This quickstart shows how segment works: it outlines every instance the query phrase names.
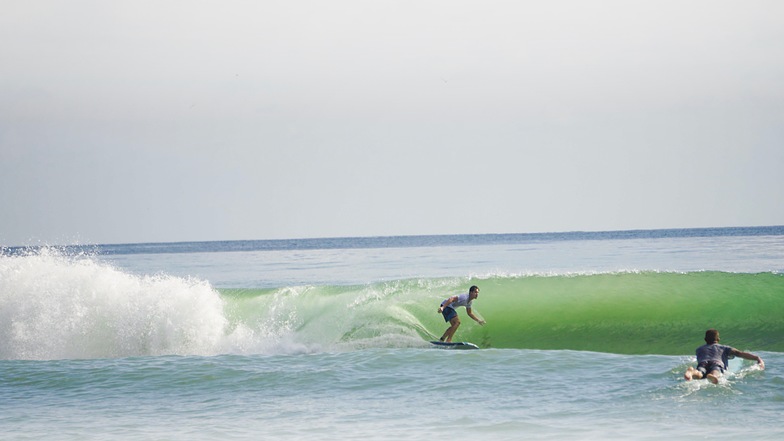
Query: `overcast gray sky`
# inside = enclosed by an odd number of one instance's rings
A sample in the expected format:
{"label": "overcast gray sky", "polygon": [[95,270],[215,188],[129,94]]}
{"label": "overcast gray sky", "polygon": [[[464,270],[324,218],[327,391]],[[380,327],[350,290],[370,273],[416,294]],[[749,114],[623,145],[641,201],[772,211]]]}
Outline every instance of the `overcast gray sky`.
{"label": "overcast gray sky", "polygon": [[498,233],[768,225],[784,224],[784,1],[463,1],[459,0],[331,1],[3,0],[0,18],[0,245],[145,242],[423,234]]}

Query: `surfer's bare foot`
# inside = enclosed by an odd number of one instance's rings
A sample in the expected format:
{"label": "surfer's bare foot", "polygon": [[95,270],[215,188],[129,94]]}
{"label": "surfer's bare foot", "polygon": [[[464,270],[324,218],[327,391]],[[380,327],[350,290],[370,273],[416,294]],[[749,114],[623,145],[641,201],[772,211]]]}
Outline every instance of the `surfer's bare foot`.
{"label": "surfer's bare foot", "polygon": [[711,373],[706,375],[706,378],[714,384],[718,384],[719,376],[713,373]]}
{"label": "surfer's bare foot", "polygon": [[697,370],[692,367],[689,367],[686,371],[684,375],[685,381],[690,381],[694,378],[699,379],[703,378],[701,372]]}

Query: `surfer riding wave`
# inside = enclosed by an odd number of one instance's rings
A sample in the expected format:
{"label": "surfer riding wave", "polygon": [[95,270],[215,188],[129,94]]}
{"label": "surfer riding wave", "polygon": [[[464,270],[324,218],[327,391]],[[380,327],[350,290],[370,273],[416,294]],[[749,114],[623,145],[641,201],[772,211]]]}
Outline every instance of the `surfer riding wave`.
{"label": "surfer riding wave", "polygon": [[468,293],[453,296],[446,299],[442,302],[438,309],[438,313],[443,315],[445,322],[450,323],[450,327],[445,332],[439,340],[443,342],[451,342],[454,335],[461,323],[456,310],[457,307],[465,307],[468,316],[483,326],[486,322],[475,315],[472,310],[472,304],[474,300],[478,298],[479,290],[478,286],[471,286]]}

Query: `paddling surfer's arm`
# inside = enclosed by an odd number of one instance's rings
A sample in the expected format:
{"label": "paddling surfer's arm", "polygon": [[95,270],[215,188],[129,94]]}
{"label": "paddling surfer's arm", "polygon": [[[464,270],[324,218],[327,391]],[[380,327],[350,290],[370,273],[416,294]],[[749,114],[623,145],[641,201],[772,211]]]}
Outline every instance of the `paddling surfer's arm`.
{"label": "paddling surfer's arm", "polygon": [[748,360],[757,361],[761,368],[764,369],[764,363],[762,359],[758,356],[754,354],[737,350],[733,348],[731,353],[735,356],[743,358]]}
{"label": "paddling surfer's arm", "polygon": [[467,308],[467,315],[481,325],[484,325],[486,322],[475,315],[473,314],[472,310],[473,309]]}

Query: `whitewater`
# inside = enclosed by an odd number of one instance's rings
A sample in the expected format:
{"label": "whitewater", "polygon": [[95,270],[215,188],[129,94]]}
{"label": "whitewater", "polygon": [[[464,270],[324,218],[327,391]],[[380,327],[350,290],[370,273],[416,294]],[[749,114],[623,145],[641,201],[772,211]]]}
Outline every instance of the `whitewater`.
{"label": "whitewater", "polygon": [[[0,254],[0,430],[6,439],[377,439],[430,439],[446,435],[460,439],[642,439],[751,436],[778,440],[784,433],[778,423],[784,400],[784,227],[585,233],[400,237],[6,248]],[[720,329],[723,343],[762,355],[767,369],[734,359],[730,374],[717,385],[683,381],[682,375],[708,327]],[[474,309],[488,324],[479,326],[465,316],[455,339],[476,342],[480,351],[435,350],[427,343],[447,327],[435,309],[445,297],[464,291],[475,283],[482,291]]]}

